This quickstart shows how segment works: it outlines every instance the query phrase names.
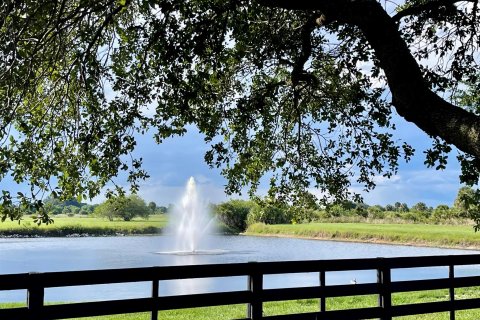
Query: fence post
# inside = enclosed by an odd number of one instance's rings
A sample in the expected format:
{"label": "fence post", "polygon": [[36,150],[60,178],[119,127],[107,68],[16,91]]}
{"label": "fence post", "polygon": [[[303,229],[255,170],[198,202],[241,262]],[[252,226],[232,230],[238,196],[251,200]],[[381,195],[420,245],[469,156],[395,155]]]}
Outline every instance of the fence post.
{"label": "fence post", "polygon": [[383,310],[383,315],[381,320],[392,320],[391,311],[391,271],[389,267],[384,262],[383,258],[379,258],[379,266],[377,270],[377,282],[380,286],[379,301],[379,305]]}
{"label": "fence post", "polygon": [[455,265],[451,264],[449,266],[449,293],[451,309],[450,310],[450,320],[455,320],[455,299],[454,280],[455,276],[454,271],[454,266]]}
{"label": "fence post", "polygon": [[263,307],[262,297],[263,285],[263,274],[261,274],[259,269],[255,262],[251,262],[252,270],[248,277],[248,289],[252,294],[252,299],[249,303],[247,309],[247,318],[254,320],[262,319]]}
{"label": "fence post", "polygon": [[325,291],[326,281],[325,276],[325,272],[326,271],[322,270],[320,272],[319,278],[320,276],[320,287],[321,291],[320,302],[320,312],[323,314],[326,310],[326,304]]}
{"label": "fence post", "polygon": [[29,273],[29,285],[27,291],[27,307],[29,311],[29,320],[39,320],[43,319],[42,310],[44,303],[44,287],[39,284],[35,274],[38,274],[37,273]]}
{"label": "fence post", "polygon": [[152,302],[151,320],[158,320],[158,309],[157,302],[159,295],[159,281],[158,279],[154,279],[152,282]]}

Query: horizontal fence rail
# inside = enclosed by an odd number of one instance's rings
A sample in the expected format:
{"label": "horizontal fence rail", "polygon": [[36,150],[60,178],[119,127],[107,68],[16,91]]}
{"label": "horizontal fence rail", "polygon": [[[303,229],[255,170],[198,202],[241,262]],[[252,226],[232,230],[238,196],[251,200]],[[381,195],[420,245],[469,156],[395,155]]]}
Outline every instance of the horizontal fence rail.
{"label": "horizontal fence rail", "polygon": [[[455,277],[455,266],[480,265],[480,254],[465,255],[354,259],[302,261],[267,262],[175,266],[40,273],[28,273],[0,275],[0,290],[27,290],[27,307],[0,309],[0,319],[22,319],[39,320],[62,319],[140,312],[150,312],[152,320],[158,319],[158,311],[165,310],[239,304],[247,304],[247,319],[368,319],[377,318],[388,320],[393,317],[440,312],[449,312],[451,320],[455,320],[455,311],[480,308],[480,298],[455,300],[455,288],[480,286],[480,276]],[[152,297],[144,298],[44,305],[44,293],[46,288],[122,283],[131,282],[152,282]],[[248,279],[246,290],[182,295],[159,296],[159,285],[160,281],[200,278],[232,277],[245,275]],[[317,312],[271,316],[263,316],[263,302],[281,301],[319,298],[319,308]],[[264,275],[306,273],[319,273],[319,286],[270,289],[263,288]],[[325,285],[326,272],[357,270],[375,270],[377,274],[377,282],[351,285]],[[392,305],[392,294],[397,293],[438,289],[449,289],[449,300],[445,301],[399,305]],[[448,267],[448,277],[440,279],[397,281],[391,281],[391,273],[393,269],[416,268],[423,267]],[[378,295],[378,306],[374,307],[345,310],[327,310],[325,300],[330,297]]]}

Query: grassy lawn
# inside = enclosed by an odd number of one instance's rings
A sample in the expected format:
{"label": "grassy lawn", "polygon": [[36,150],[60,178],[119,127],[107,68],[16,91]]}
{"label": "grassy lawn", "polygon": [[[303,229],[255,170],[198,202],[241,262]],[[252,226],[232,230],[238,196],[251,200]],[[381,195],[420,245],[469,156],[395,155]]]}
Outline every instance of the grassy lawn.
{"label": "grassy lawn", "polygon": [[[443,247],[472,248],[480,249],[480,233],[475,233],[472,226],[462,225],[395,224],[351,223],[310,223],[306,224],[271,225],[259,224],[250,225],[245,234],[250,235],[259,235],[280,236],[301,237],[334,240],[348,240],[368,242],[381,242],[403,244],[423,245]],[[167,223],[167,215],[152,215],[149,220],[137,218],[131,221],[123,221],[119,220],[111,221],[102,218],[86,217],[54,217],[54,224],[37,226],[29,216],[19,223],[15,221],[6,221],[0,224],[0,236],[12,236],[16,235],[29,236],[62,236],[74,234],[93,235],[109,235],[154,234],[159,232]]]}
{"label": "grassy lawn", "polygon": [[328,239],[355,240],[369,242],[381,242],[451,247],[467,247],[480,248],[480,233],[475,233],[472,226],[458,225],[435,225],[413,224],[382,224],[360,223],[310,223],[308,224],[276,225],[255,224],[250,226],[247,230],[246,235],[269,235],[282,236],[303,237],[323,239]]}
{"label": "grassy lawn", "polygon": [[167,224],[167,218],[165,215],[152,215],[148,220],[136,218],[131,221],[125,221],[119,220],[111,221],[102,218],[88,217],[53,217],[54,221],[53,224],[37,226],[29,216],[20,221],[6,221],[0,224],[0,236],[23,235],[54,236],[62,236],[70,234],[108,235],[123,234],[149,234],[156,233]]}
{"label": "grassy lawn", "polygon": [[[246,312],[246,305],[231,305],[226,306],[198,308],[167,311],[163,311],[159,313],[159,319],[166,320],[183,320],[198,319],[219,320],[245,318]],[[309,299],[305,300],[299,300],[264,303],[264,315],[275,315],[308,312],[314,312],[319,310],[319,301],[316,299]],[[397,294],[392,297],[392,305],[426,302],[445,301],[449,298],[447,290],[433,290],[418,292]],[[358,296],[333,298],[327,299],[327,310],[337,310],[368,307],[373,307],[377,305],[377,296],[373,295],[367,296]],[[145,320],[150,319],[149,313],[139,313],[135,314],[118,315],[84,318],[82,319],[101,320]],[[435,314],[419,315],[404,317],[400,317],[395,319],[410,320],[416,319],[427,320],[449,320],[449,313],[437,313]],[[480,296],[480,292],[479,288],[456,289],[456,299],[476,298]],[[456,314],[456,319],[461,320],[475,320],[480,318],[480,309],[475,309],[471,310],[459,311]],[[2,304],[0,308],[11,307],[16,306],[13,304]]]}

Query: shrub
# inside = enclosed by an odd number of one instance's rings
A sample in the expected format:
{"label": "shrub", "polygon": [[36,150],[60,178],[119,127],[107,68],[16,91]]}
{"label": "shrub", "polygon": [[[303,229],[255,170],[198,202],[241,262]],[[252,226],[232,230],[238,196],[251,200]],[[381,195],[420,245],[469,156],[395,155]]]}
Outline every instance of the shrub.
{"label": "shrub", "polygon": [[334,204],[336,205],[329,206],[327,207],[326,212],[327,213],[329,217],[339,217],[342,215],[344,215],[346,210],[340,205],[338,204]]}
{"label": "shrub", "polygon": [[94,210],[94,215],[107,218],[112,221],[115,217],[128,221],[132,220],[134,217],[138,216],[146,219],[150,216],[151,211],[147,206],[143,199],[136,195],[132,195],[125,197],[121,197],[111,198],[106,201],[98,206]]}
{"label": "shrub", "polygon": [[385,217],[385,213],[384,208],[378,205],[375,205],[370,207],[367,209],[368,215],[368,217],[374,219],[384,219]]}
{"label": "shrub", "polygon": [[313,209],[307,208],[290,208],[292,220],[290,221],[293,223],[307,223],[318,220],[320,217],[321,219],[322,212]]}
{"label": "shrub", "polygon": [[432,214],[432,218],[437,221],[442,220],[448,219],[452,217],[450,210],[450,208],[446,205],[439,205],[433,210]]}
{"label": "shrub", "polygon": [[247,217],[247,224],[250,225],[258,222],[268,224],[284,224],[292,222],[292,215],[290,210],[284,206],[266,203],[261,205],[256,204],[256,205],[252,207]]}
{"label": "shrub", "polygon": [[237,200],[230,200],[230,201],[222,203],[218,205],[214,206],[214,212],[217,219],[235,232],[242,232],[246,230],[247,226],[247,217],[251,209],[254,205],[253,201]]}

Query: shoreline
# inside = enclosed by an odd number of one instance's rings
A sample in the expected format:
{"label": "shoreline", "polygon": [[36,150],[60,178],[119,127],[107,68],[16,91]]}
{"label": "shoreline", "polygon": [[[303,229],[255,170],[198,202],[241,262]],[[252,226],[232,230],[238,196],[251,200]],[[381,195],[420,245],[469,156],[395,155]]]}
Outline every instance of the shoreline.
{"label": "shoreline", "polygon": [[[425,241],[410,241],[406,242],[398,241],[394,241],[376,238],[363,239],[359,238],[339,237],[340,236],[332,237],[309,236],[290,234],[266,233],[244,232],[236,235],[240,236],[267,237],[276,238],[286,238],[310,240],[342,242],[365,243],[398,246],[427,247],[436,248],[453,249],[475,251],[480,251],[480,245],[451,245]],[[47,238],[84,238],[88,237],[95,238],[102,237],[155,236],[161,235],[161,232],[151,233],[125,233],[117,232],[113,234],[111,233],[98,234],[92,233],[76,233],[60,235],[58,233],[50,234],[7,234],[9,235],[0,234],[0,239],[24,239]],[[235,235],[237,234],[230,234],[222,233],[222,235]]]}
{"label": "shoreline", "polygon": [[266,233],[245,232],[238,235],[247,236],[267,237],[280,238],[287,238],[309,240],[344,242],[365,243],[398,246],[425,247],[433,248],[452,249],[463,250],[476,251],[480,251],[480,246],[467,245],[469,246],[461,245],[449,245],[426,241],[422,242],[418,241],[403,242],[397,241],[391,241],[383,239],[373,238],[367,239],[334,237],[336,238],[328,237],[308,236],[304,236],[292,234]]}

